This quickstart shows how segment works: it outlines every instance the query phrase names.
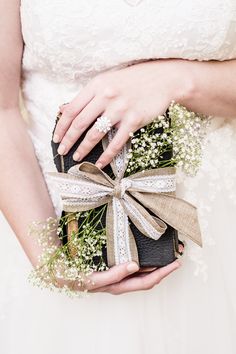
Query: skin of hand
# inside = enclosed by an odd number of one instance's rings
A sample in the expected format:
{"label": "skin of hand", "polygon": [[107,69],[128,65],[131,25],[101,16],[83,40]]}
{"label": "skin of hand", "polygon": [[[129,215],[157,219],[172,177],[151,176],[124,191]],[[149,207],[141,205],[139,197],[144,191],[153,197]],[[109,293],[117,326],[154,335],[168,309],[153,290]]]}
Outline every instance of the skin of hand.
{"label": "skin of hand", "polygon": [[93,272],[88,278],[83,287],[78,286],[71,282],[66,282],[62,280],[58,280],[58,287],[63,287],[65,284],[69,287],[73,288],[74,291],[83,291],[85,288],[89,292],[93,293],[98,292],[105,292],[109,293],[113,295],[119,295],[125,293],[143,290],[149,290],[161,282],[161,280],[177,269],[181,266],[180,260],[178,259],[164,267],[158,269],[154,268],[145,270],[141,272],[136,262],[130,262],[111,267],[110,269],[102,272]]}
{"label": "skin of hand", "polygon": [[[87,288],[91,292],[107,292],[113,295],[118,295],[130,292],[146,290],[149,290],[153,288],[157,285],[166,277],[176,270],[182,265],[179,259],[163,267],[156,269],[135,273],[133,275],[124,277],[121,281],[118,281],[113,284],[106,285],[93,290],[93,288]],[[94,285],[98,285],[95,278]]]}
{"label": "skin of hand", "polygon": [[[98,116],[103,114],[111,120],[111,124],[118,128],[117,133],[105,152],[102,154],[97,162],[97,166],[102,168],[110,162],[128,140],[131,132],[135,131],[149,123],[159,114],[163,114],[166,110],[177,89],[177,85],[173,84],[177,79],[177,74],[175,81],[172,75],[167,75],[167,70],[170,70],[170,65],[174,68],[173,61],[151,61],[130,66],[124,69],[100,74],[89,82],[87,86],[80,93],[71,103],[61,107],[62,115],[57,125],[54,135],[54,142],[61,142],[57,152],[60,154],[66,154],[79,137]],[[78,161],[87,155],[90,150],[102,139],[105,133],[101,132],[93,125],[76,151],[73,158]],[[161,81],[163,85],[158,85],[158,76]],[[177,65],[183,65],[180,60]],[[162,79],[166,76],[165,80]]]}
{"label": "skin of hand", "polygon": [[[236,96],[234,88],[236,84],[236,78],[232,76],[232,71],[236,69],[236,60],[222,62],[212,61],[207,62],[191,61],[179,59],[163,59],[149,61],[129,66],[120,70],[103,72],[92,79],[70,103],[60,107],[62,115],[57,124],[53,138],[54,142],[60,142],[58,153],[62,155],[66,154],[84,131],[101,115],[108,117],[113,125],[118,128],[116,135],[95,164],[100,168],[106,166],[121,149],[129,138],[131,133],[148,124],[156,117],[164,113],[172,100],[181,103],[191,110],[208,115],[223,115],[229,117],[236,117]],[[103,137],[105,133],[99,131],[93,124],[80,144],[73,156],[74,160],[81,161]],[[221,77],[225,78],[223,83]]]}

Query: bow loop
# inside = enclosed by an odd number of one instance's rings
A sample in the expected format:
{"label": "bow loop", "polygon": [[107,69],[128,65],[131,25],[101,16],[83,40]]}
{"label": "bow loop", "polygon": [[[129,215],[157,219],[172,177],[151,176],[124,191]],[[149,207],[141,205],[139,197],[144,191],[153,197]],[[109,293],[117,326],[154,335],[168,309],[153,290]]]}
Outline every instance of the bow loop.
{"label": "bow loop", "polygon": [[98,168],[95,164],[86,161],[79,164],[72,166],[67,172],[76,176],[83,176],[93,182],[97,184],[100,184],[109,187],[113,187],[114,183],[114,181],[102,170]]}

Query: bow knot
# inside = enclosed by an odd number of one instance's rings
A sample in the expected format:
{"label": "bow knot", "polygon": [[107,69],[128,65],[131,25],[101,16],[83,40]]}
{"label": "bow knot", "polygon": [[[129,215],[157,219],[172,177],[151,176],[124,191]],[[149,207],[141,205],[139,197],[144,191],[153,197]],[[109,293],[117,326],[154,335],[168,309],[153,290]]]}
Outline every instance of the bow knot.
{"label": "bow knot", "polygon": [[121,199],[123,198],[125,193],[127,189],[131,187],[132,183],[130,180],[123,178],[123,179],[119,181],[115,181],[113,193],[113,196],[119,199]]}

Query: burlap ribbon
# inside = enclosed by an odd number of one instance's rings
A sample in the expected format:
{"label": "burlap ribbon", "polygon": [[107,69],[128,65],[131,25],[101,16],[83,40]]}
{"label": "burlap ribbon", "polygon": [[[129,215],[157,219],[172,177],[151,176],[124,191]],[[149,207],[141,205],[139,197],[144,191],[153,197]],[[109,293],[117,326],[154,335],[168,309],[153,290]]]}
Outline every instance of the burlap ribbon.
{"label": "burlap ribbon", "polygon": [[[127,152],[129,147],[128,143],[119,154],[113,160],[111,164],[115,179],[112,179],[103,171],[90,162],[83,162],[70,168],[67,173],[53,172],[48,173],[55,183],[63,202],[63,210],[67,212],[77,212],[89,210],[107,203],[106,224],[107,250],[108,264],[110,266],[133,260],[139,263],[137,250],[135,241],[129,225],[128,217],[142,233],[142,234],[157,241],[165,231],[167,227],[166,223],[170,225],[202,247],[202,243],[196,208],[187,202],[175,196],[176,183],[175,180],[175,168],[171,167],[167,168],[159,168],[136,173],[128,177],[124,177],[127,161]],[[103,140],[104,150],[115,131],[111,130],[108,135]],[[146,209],[147,208],[157,216],[152,216]]]}

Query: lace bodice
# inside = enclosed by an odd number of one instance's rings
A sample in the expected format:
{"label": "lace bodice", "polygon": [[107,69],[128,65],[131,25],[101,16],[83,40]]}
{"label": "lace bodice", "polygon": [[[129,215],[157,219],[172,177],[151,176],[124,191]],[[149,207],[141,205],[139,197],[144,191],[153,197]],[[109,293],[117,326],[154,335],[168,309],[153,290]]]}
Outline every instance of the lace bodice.
{"label": "lace bodice", "polygon": [[22,29],[25,43],[23,66],[26,72],[37,72],[48,77],[62,81],[80,80],[117,65],[124,65],[135,60],[143,60],[153,58],[179,58],[205,60],[211,59],[222,60],[236,57],[236,2],[232,0],[197,0],[193,1],[183,0],[117,0],[113,1],[103,0],[50,0],[21,0]]}

